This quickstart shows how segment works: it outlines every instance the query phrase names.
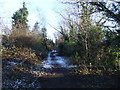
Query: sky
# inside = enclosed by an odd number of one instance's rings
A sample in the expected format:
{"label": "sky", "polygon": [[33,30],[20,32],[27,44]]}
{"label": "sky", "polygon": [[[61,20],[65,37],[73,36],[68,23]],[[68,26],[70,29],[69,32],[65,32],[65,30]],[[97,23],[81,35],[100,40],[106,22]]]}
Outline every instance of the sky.
{"label": "sky", "polygon": [[[0,0],[0,22],[2,22],[3,26],[10,28],[11,28],[11,24],[12,20],[11,18],[15,12],[21,8],[22,8],[22,5],[23,1],[27,2],[26,3],[26,6],[29,12],[28,20],[29,20],[28,24],[30,27],[30,29],[32,29],[35,23],[35,22],[39,22],[43,24],[41,25],[40,23],[40,28],[45,25],[45,26],[47,30],[47,32],[48,38],[53,39],[53,41],[55,40],[54,35],[55,32],[57,32],[53,27],[57,28],[59,27],[61,20],[60,14],[59,16],[58,13],[55,12],[59,12],[63,14],[66,7],[67,8],[69,9],[66,5],[59,2],[60,0]],[[54,26],[52,27],[50,26]]]}
{"label": "sky", "polygon": [[42,26],[45,26],[47,29],[48,38],[53,39],[54,39],[54,33],[55,31],[50,25],[54,26],[52,27],[57,27],[59,22],[60,22],[60,18],[57,14],[56,12],[60,12],[64,10],[63,9],[66,7],[63,4],[56,0],[4,0],[0,0],[0,13],[1,21],[5,24],[3,25],[9,28],[11,28],[11,24],[12,20],[11,18],[15,12],[16,11],[20,9],[18,8],[22,8],[22,5],[23,1],[27,2],[26,3],[26,6],[29,12],[28,21],[29,21],[28,23],[30,27],[30,29],[32,29],[34,25],[35,22],[39,22],[44,23],[39,27],[42,28]]}

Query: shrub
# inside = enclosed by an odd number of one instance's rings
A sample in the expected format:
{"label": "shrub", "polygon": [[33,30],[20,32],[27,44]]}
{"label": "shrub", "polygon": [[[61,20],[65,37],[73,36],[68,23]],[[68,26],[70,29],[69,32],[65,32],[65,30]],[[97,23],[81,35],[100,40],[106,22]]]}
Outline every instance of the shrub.
{"label": "shrub", "polygon": [[24,33],[24,30],[19,31],[21,30],[15,30],[13,31],[12,32],[9,37],[9,43],[10,41],[9,45],[11,45],[11,44],[17,47],[24,48],[26,48],[34,50],[36,55],[39,55],[37,56],[42,57],[42,59],[46,57],[47,55],[47,50],[43,43],[43,38],[41,34],[40,33],[36,34],[34,34],[34,33],[29,31],[26,33]]}

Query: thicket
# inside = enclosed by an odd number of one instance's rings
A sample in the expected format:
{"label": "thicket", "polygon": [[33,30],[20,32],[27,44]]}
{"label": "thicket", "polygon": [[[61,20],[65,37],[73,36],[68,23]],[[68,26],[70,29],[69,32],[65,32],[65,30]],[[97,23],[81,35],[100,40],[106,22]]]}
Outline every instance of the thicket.
{"label": "thicket", "polygon": [[[106,29],[106,27],[104,27],[105,22],[107,22],[103,20],[106,20],[105,15],[98,21],[93,20],[92,15],[93,17],[93,13],[99,13],[100,15],[100,11],[98,10],[92,5],[88,3],[77,2],[76,4],[75,3],[71,6],[73,7],[75,8],[74,12],[70,12],[72,13],[67,16],[70,16],[66,19],[67,18],[63,16],[61,17],[64,17],[64,22],[66,22],[66,27],[62,26],[61,33],[64,29],[64,32],[57,42],[58,44],[58,49],[61,55],[68,56],[72,58],[72,62],[74,62],[78,65],[83,65],[97,67],[103,67],[103,69],[105,69],[120,70],[120,46],[119,48],[120,38],[119,40],[120,35],[119,31],[116,27],[114,30],[109,28],[111,27],[109,25]],[[77,8],[74,7],[75,5],[76,5]],[[108,17],[107,17],[107,18],[111,19]],[[67,33],[65,32],[66,30],[67,32]],[[65,37],[66,35],[67,39]],[[119,10],[118,7],[117,9]],[[66,29],[67,26],[67,31]],[[106,5],[105,3],[104,5]],[[101,15],[102,17],[102,14]],[[75,19],[76,18],[78,19]],[[93,23],[94,22],[96,23]]]}

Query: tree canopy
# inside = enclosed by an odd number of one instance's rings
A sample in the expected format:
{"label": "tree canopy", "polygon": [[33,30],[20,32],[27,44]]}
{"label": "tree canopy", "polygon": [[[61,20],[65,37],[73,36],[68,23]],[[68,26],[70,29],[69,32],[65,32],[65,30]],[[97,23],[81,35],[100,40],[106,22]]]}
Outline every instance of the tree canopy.
{"label": "tree canopy", "polygon": [[15,14],[14,13],[12,19],[13,19],[12,23],[14,27],[19,28],[23,27],[26,28],[27,27],[27,23],[28,19],[27,21],[28,11],[25,5],[25,2],[23,2],[23,7],[16,11]]}
{"label": "tree canopy", "polygon": [[97,8],[100,12],[104,12],[108,18],[109,17],[112,18],[120,25],[120,3],[118,2],[114,2],[110,3],[107,7],[107,2],[91,2],[91,4],[97,7]]}

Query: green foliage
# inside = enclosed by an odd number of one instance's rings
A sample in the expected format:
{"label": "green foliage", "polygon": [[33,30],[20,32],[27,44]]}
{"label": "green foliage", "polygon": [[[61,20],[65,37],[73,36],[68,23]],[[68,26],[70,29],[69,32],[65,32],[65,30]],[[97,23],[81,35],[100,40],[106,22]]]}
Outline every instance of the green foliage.
{"label": "green foliage", "polygon": [[51,39],[47,39],[47,41],[46,42],[48,51],[50,51],[56,48],[54,43]]}
{"label": "green foliage", "polygon": [[[85,49],[85,45],[84,41],[82,41],[79,37],[78,40],[74,41],[73,40],[67,41],[60,43],[59,44],[58,49],[59,47],[59,51],[65,55],[69,56],[73,56],[79,64],[84,62],[85,58],[85,54],[86,50]],[[97,54],[99,54],[99,50],[100,48],[99,44],[102,42],[104,35],[104,31],[102,31],[99,27],[95,26],[91,26],[89,30],[88,31],[88,40],[87,38],[88,42],[89,48],[88,54],[89,52],[89,58],[88,62],[92,62],[91,61],[94,63],[97,58]],[[84,33],[83,35],[81,32],[80,37],[84,37]]]}
{"label": "green foliage", "polygon": [[[72,56],[72,60],[76,62],[78,66],[79,65],[83,64],[88,65],[91,63],[92,66],[101,67],[105,67],[107,70],[111,68],[112,69],[120,69],[120,63],[119,61],[120,55],[119,51],[120,47],[120,34],[119,30],[111,30],[111,31],[107,29],[108,30],[103,29],[102,25],[100,26],[96,26],[92,24],[92,19],[91,17],[93,12],[97,10],[96,9],[88,3],[84,3],[80,2],[79,4],[81,5],[81,12],[75,12],[73,13],[78,13],[81,15],[80,20],[78,16],[72,16],[79,19],[75,21],[70,18],[69,17],[69,21],[66,23],[69,23],[68,28],[69,31],[67,32],[68,36],[68,40],[65,39],[63,34],[63,41],[58,42],[58,48],[61,55],[65,55],[70,57],[71,58]],[[117,4],[113,3],[113,5],[108,12],[108,8],[106,3],[100,2],[94,2],[91,4],[97,5],[98,8],[105,12],[108,17],[110,17],[109,15],[111,15],[115,14],[115,16],[112,16],[112,18],[119,22],[119,20],[116,20],[117,12],[119,10],[117,6]],[[114,10],[113,11],[116,9],[116,14],[111,11],[112,7]],[[62,31],[64,31],[64,30],[62,26]],[[75,22],[80,22],[78,23]],[[115,8],[113,8],[114,6]],[[66,32],[62,32],[64,33]]]}
{"label": "green foliage", "polygon": [[27,21],[28,12],[27,8],[25,6],[25,1],[23,4],[23,8],[22,8],[15,12],[15,15],[14,13],[12,18],[13,20],[13,26],[17,27],[15,28],[20,28],[25,27],[23,28],[27,27],[27,23],[28,19]]}
{"label": "green foliage", "polygon": [[[109,51],[111,53],[110,60],[111,60],[111,65],[114,65],[114,67],[116,67],[116,69],[120,70],[120,62],[119,61],[120,60],[120,34],[118,32],[112,32],[112,31],[107,32],[106,36],[107,40],[109,40]],[[111,58],[112,58],[112,61]],[[110,33],[108,34],[108,33]]]}
{"label": "green foliage", "polygon": [[60,54],[63,55],[71,56],[72,55],[75,53],[75,48],[74,50],[75,46],[75,42],[71,41],[67,41],[59,43],[58,47],[59,51]]}

